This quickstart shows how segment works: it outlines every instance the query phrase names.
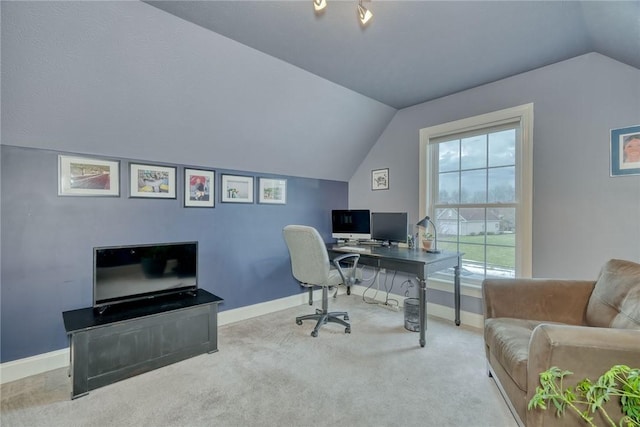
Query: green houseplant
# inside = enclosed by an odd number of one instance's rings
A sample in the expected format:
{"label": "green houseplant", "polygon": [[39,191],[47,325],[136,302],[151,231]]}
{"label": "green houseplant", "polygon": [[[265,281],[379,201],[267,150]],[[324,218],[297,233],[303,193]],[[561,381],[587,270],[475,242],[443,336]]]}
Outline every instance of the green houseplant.
{"label": "green houseplant", "polygon": [[620,398],[621,410],[624,415],[620,421],[619,426],[634,427],[640,427],[640,369],[629,367],[625,365],[615,365],[594,382],[587,378],[581,381],[574,387],[563,388],[563,379],[572,372],[553,367],[540,374],[540,386],[536,387],[536,392],[528,404],[528,410],[539,408],[545,411],[550,403],[555,407],[557,416],[562,416],[567,408],[577,413],[589,426],[594,426],[594,414],[600,411],[611,427],[617,425],[602,405],[613,398]]}

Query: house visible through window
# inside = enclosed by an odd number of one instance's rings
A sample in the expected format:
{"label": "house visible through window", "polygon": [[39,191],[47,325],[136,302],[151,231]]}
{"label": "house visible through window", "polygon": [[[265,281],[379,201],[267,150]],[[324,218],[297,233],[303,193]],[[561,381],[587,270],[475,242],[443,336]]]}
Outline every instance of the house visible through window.
{"label": "house visible through window", "polygon": [[436,225],[438,250],[463,252],[462,279],[475,284],[488,277],[531,277],[531,143],[532,105],[527,105],[421,130],[421,192],[420,197],[421,215],[429,214]]}

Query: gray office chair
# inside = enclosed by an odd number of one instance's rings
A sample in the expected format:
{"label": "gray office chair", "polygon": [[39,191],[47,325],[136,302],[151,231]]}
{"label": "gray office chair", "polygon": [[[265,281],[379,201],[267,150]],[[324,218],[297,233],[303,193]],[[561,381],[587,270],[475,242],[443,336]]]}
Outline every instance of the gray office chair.
{"label": "gray office chair", "polygon": [[[335,269],[331,267],[325,244],[317,230],[312,227],[300,225],[289,225],[283,228],[283,235],[289,251],[293,276],[299,281],[301,285],[309,288],[309,305],[313,303],[312,296],[313,287],[322,287],[322,309],[317,309],[315,314],[300,316],[296,318],[296,323],[301,326],[304,320],[312,319],[317,321],[315,328],[311,333],[312,337],[317,337],[319,327],[331,321],[345,326],[345,333],[351,333],[351,327],[348,322],[349,317],[347,312],[328,312],[328,289],[343,284],[347,286],[351,286],[359,282],[361,278],[361,271],[356,267],[360,254],[348,254],[342,255],[332,260]],[[349,266],[342,266],[341,262],[348,262]]]}

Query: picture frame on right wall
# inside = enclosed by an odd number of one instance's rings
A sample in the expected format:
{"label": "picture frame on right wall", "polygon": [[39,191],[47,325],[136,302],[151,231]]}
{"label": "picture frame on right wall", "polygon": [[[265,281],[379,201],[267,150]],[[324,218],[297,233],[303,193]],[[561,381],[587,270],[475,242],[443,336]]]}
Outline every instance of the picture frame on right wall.
{"label": "picture frame on right wall", "polygon": [[389,190],[389,168],[382,169],[372,170],[371,175],[372,180],[371,183],[371,189],[375,191],[376,190]]}
{"label": "picture frame on right wall", "polygon": [[628,127],[615,129],[611,129],[610,148],[610,176],[614,177],[619,176],[640,175],[640,125],[636,125]]}

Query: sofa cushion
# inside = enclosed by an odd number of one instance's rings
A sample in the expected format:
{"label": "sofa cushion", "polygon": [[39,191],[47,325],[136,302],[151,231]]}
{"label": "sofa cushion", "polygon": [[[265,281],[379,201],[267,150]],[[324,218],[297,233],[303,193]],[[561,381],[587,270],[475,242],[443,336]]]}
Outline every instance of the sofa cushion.
{"label": "sofa cushion", "polygon": [[489,348],[490,352],[495,359],[510,376],[516,385],[525,393],[527,389],[527,367],[530,339],[533,331],[540,323],[556,323],[554,322],[543,322],[536,320],[530,320],[511,318],[490,318],[485,321],[484,334],[485,342]]}
{"label": "sofa cushion", "polygon": [[586,316],[588,326],[634,329],[640,329],[640,265],[629,261],[612,259],[603,266],[588,304]]}

